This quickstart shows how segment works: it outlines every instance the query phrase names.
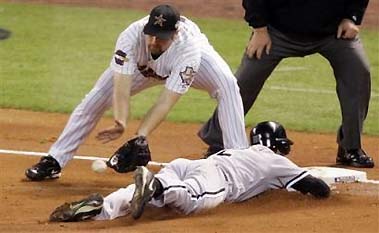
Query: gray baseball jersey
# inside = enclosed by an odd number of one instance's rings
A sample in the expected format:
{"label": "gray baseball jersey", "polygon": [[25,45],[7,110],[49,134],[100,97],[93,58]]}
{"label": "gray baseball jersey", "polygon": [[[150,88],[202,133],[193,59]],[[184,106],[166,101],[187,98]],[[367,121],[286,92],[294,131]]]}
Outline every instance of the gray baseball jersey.
{"label": "gray baseball jersey", "polygon": [[113,88],[113,73],[117,72],[128,75],[132,78],[131,96],[149,87],[162,84],[168,89],[179,94],[183,94],[187,92],[190,86],[207,91],[213,97],[218,101],[219,119],[223,134],[222,135],[225,148],[248,148],[248,143],[245,131],[243,108],[238,86],[235,78],[227,64],[209,43],[206,37],[192,21],[182,16],[179,22],[178,33],[170,47],[156,59],[152,58],[146,43],[146,37],[143,32],[143,28],[148,20],[148,16],[133,23],[124,31],[120,35],[117,41],[114,55],[111,60],[110,67],[104,71],[94,87],[73,112],[67,124],[59,138],[50,149],[49,154],[53,156],[63,168],[71,158],[79,146],[95,126],[105,111],[111,107]]}
{"label": "gray baseball jersey", "polygon": [[[187,214],[214,207],[223,202],[238,202],[246,200],[255,196],[269,189],[291,188],[291,186],[309,174],[306,170],[298,166],[285,157],[276,154],[266,147],[259,145],[255,145],[245,149],[230,149],[221,151],[211,156],[207,159],[198,160],[178,159],[171,162],[157,174],[154,176],[161,182],[164,191],[161,198],[154,199],[149,203],[158,207],[166,205],[182,213]],[[124,189],[121,189],[111,194],[104,199],[104,207],[102,211],[95,219],[111,219],[130,213],[130,204],[135,188],[133,184]]]}

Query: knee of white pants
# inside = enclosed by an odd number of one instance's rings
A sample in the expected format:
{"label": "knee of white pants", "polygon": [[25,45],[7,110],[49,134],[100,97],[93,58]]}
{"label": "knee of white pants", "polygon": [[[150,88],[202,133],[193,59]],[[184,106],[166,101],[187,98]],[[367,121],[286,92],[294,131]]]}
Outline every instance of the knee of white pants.
{"label": "knee of white pants", "polygon": [[[175,178],[183,179],[186,173],[187,164],[188,165],[190,164],[190,160],[182,158],[178,158],[169,163],[166,167],[162,169],[160,173],[163,174],[168,173],[166,174],[170,174]],[[163,176],[165,176],[164,174]]]}
{"label": "knee of white pants", "polygon": [[165,190],[163,194],[162,202],[172,208],[185,214],[187,214],[205,209],[213,208],[223,202],[226,196],[226,192],[225,187],[226,187],[224,175],[221,172],[216,166],[214,160],[199,160],[190,162],[184,159],[177,159],[172,165],[178,165],[178,169],[184,174],[170,173],[171,170],[157,174],[156,176],[162,184]]}
{"label": "knee of white pants", "polygon": [[239,87],[237,81],[237,80],[234,76],[230,78],[228,78],[225,80],[226,84],[225,86],[223,84],[223,87],[225,87],[225,91],[224,88],[220,88],[224,91],[229,93],[231,92],[235,92],[239,94]]}
{"label": "knee of white pants", "polygon": [[231,79],[232,78],[228,78],[224,80],[224,85],[220,86],[218,89],[211,94],[211,97],[215,98],[220,101],[223,98],[230,98],[235,96],[239,96],[240,95],[239,90],[239,88],[235,78]]}
{"label": "knee of white pants", "polygon": [[130,202],[132,199],[135,188],[135,184],[132,184],[125,188],[122,188],[110,194],[104,198],[103,208],[102,209],[101,213],[94,217],[94,220],[111,220],[121,216],[124,216],[130,213]]}
{"label": "knee of white pants", "polygon": [[166,167],[167,168],[173,169],[175,168],[179,168],[183,169],[185,167],[192,162],[191,161],[191,160],[183,158],[178,158],[174,160],[169,163]]}
{"label": "knee of white pants", "polygon": [[197,196],[190,192],[190,190],[184,187],[179,187],[175,188],[172,188],[165,193],[163,199],[159,202],[152,203],[157,207],[159,203],[161,206],[166,205],[175,210],[186,215],[190,214],[213,208],[217,206],[222,203],[225,199],[226,195],[225,191],[221,191],[220,193],[214,194],[206,194]]}

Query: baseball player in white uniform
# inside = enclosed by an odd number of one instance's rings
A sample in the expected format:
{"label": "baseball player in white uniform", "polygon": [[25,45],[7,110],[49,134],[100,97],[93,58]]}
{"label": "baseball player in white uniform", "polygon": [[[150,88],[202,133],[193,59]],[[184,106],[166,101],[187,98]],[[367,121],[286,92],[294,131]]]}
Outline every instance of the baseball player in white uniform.
{"label": "baseball player in white uniform", "polygon": [[317,198],[327,198],[330,194],[330,187],[320,179],[313,177],[304,169],[299,167],[281,154],[289,153],[292,141],[287,138],[283,126],[276,122],[262,122],[255,127],[252,132],[252,141],[255,145],[245,149],[227,149],[214,154],[206,159],[196,160],[191,160],[179,158],[171,162],[155,175],[142,166],[138,167],[135,172],[135,183],[112,193],[103,199],[98,193],[77,202],[67,203],[57,208],[50,216],[50,221],[77,221],[92,218],[96,220],[108,220],[131,213],[133,218],[137,219],[143,214],[145,203],[158,207],[168,206],[181,213],[188,214],[215,207],[223,202],[241,202],[258,195],[269,189],[279,189],[284,188],[297,190],[304,194],[310,194]]}
{"label": "baseball player in white uniform", "polygon": [[26,176],[32,180],[41,180],[49,178],[59,178],[62,169],[73,156],[78,148],[93,129],[106,110],[113,106],[115,124],[99,133],[96,138],[104,142],[116,139],[121,136],[126,127],[129,113],[130,97],[147,88],[161,84],[166,85],[156,102],[144,117],[135,136],[147,136],[161,123],[180,97],[187,92],[190,86],[207,91],[218,103],[220,125],[222,129],[225,148],[248,148],[248,142],[245,131],[243,108],[238,86],[235,78],[227,64],[209,43],[206,37],[200,30],[195,23],[185,17],[179,15],[176,9],[168,5],[159,5],[152,10],[149,16],[143,18],[133,23],[121,33],[116,43],[115,52],[110,65],[101,76],[94,87],[75,109],[61,135],[49,150],[49,155],[42,158],[39,163],[26,170]]}

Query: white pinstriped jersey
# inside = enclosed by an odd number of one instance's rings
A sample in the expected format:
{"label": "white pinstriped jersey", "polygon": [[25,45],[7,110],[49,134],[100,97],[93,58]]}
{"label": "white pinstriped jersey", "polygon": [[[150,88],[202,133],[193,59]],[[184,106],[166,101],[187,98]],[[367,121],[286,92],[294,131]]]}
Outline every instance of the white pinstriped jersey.
{"label": "white pinstriped jersey", "polygon": [[161,56],[154,60],[151,56],[146,41],[146,36],[143,32],[143,29],[148,20],[148,16],[131,24],[127,29],[122,32],[118,38],[115,50],[115,54],[111,62],[111,67],[113,71],[128,75],[133,75],[139,70],[146,76],[160,80],[166,80],[165,83],[166,88],[177,93],[182,94],[186,92],[192,83],[194,74],[198,72],[201,60],[201,48],[204,46],[210,46],[206,37],[193,22],[182,16],[178,28],[178,34],[173,43]]}
{"label": "white pinstriped jersey", "polygon": [[207,91],[218,102],[218,116],[225,148],[248,148],[248,143],[245,130],[243,106],[236,79],[230,69],[228,65],[209,43],[206,37],[194,23],[183,16],[179,23],[177,36],[167,50],[156,59],[152,59],[146,43],[146,38],[142,29],[148,20],[148,16],[133,23],[121,33],[117,41],[114,55],[110,65],[102,74],[91,91],[75,109],[61,135],[48,152],[59,162],[62,168],[70,161],[78,148],[94,127],[104,112],[112,106],[113,86],[113,76],[114,72],[130,75],[132,79],[131,90],[131,96],[152,86],[164,84],[167,89],[180,94],[187,92],[190,86]]}
{"label": "white pinstriped jersey", "polygon": [[246,149],[241,150],[230,149],[221,151],[207,158],[216,161],[217,165],[225,174],[229,183],[229,191],[226,200],[235,202],[244,201],[265,191],[265,190],[279,188],[288,188],[293,181],[302,178],[307,174],[305,170],[301,168],[285,157],[275,153],[267,147],[260,145],[254,145]]}

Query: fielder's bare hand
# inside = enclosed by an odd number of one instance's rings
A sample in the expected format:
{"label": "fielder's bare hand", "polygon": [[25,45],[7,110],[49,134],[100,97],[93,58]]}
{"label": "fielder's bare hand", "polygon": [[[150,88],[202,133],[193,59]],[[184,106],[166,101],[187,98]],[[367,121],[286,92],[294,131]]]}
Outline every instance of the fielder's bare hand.
{"label": "fielder's bare hand", "polygon": [[115,121],[115,125],[108,128],[99,132],[96,137],[99,140],[103,143],[107,143],[120,137],[123,133],[125,129],[125,126],[118,121]]}
{"label": "fielder's bare hand", "polygon": [[358,35],[359,31],[359,27],[356,25],[355,25],[353,21],[349,19],[343,19],[339,25],[338,27],[337,34],[337,38],[340,39],[340,38],[345,39],[353,39]]}
{"label": "fielder's bare hand", "polygon": [[246,51],[248,57],[251,58],[255,55],[257,59],[261,58],[264,52],[268,55],[270,51],[272,43],[266,27],[264,27],[260,28],[254,29],[254,32],[249,42],[248,43]]}

